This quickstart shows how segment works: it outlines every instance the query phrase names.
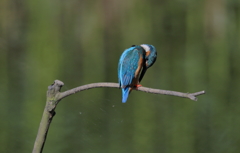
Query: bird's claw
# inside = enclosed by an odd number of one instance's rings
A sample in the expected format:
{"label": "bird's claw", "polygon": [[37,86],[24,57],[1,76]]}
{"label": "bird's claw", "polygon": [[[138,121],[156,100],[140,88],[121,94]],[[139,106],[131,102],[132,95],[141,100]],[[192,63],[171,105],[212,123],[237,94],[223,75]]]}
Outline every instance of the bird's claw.
{"label": "bird's claw", "polygon": [[137,89],[140,87],[142,87],[142,85],[141,84],[138,84],[134,86],[136,90]]}

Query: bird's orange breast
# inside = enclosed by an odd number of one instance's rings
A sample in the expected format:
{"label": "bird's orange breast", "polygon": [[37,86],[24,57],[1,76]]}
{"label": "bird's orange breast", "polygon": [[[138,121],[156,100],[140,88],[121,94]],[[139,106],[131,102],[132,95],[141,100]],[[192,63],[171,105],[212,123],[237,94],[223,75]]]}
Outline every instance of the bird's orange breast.
{"label": "bird's orange breast", "polygon": [[131,86],[133,89],[138,83],[139,85],[139,77],[141,70],[142,72],[143,65],[145,62],[145,60],[142,56],[141,54],[138,62],[138,66],[135,72],[134,77],[132,81]]}

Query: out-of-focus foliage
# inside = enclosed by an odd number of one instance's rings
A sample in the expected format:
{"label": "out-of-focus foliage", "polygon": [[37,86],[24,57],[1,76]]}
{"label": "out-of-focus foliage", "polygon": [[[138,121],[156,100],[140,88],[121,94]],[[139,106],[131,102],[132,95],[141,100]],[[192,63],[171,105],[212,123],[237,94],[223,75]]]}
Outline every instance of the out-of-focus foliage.
{"label": "out-of-focus foliage", "polygon": [[134,44],[148,43],[154,45],[158,51],[158,58],[154,66],[149,69],[142,82],[142,86],[186,92],[194,92],[206,89],[207,94],[200,96],[197,102],[182,98],[160,95],[154,95],[133,91],[126,104],[121,104],[121,90],[108,88],[92,89],[71,96],[61,101],[56,110],[57,113],[51,125],[44,151],[46,153],[82,152],[87,153],[123,153],[127,152],[148,153],[160,152],[165,153],[233,153],[240,152],[240,65],[240,2],[236,0],[194,0],[169,0],[111,1],[79,0],[59,1],[51,0],[33,1],[1,0],[0,5],[0,146],[0,152],[6,153],[15,152],[22,153],[31,152],[35,139],[45,103],[47,87],[56,79],[63,81],[65,85],[62,90],[67,90],[77,86],[95,82],[117,82],[117,68],[118,60],[123,50]]}

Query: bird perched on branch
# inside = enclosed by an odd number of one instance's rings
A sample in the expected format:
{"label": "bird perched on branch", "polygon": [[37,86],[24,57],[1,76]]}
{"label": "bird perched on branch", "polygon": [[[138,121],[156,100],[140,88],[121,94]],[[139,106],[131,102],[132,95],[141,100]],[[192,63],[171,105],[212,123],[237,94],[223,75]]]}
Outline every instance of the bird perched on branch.
{"label": "bird perched on branch", "polygon": [[155,47],[151,45],[145,44],[141,44],[143,45],[134,45],[123,52],[120,58],[118,66],[118,76],[119,84],[122,89],[122,101],[124,104],[127,100],[129,94],[132,90],[137,88],[141,86],[140,83],[147,69],[152,66],[155,62],[157,57],[157,53]]}

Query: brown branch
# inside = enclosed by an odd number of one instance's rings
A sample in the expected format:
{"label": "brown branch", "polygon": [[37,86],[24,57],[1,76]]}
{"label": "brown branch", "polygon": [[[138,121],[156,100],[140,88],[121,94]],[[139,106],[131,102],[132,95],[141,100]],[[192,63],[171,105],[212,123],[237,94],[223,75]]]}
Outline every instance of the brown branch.
{"label": "brown branch", "polygon": [[[93,88],[108,87],[115,88],[119,88],[119,84],[117,83],[94,83],[81,86],[74,88],[64,92],[60,92],[61,88],[64,84],[62,81],[56,80],[55,80],[53,84],[48,87],[46,104],[40,124],[37,136],[35,142],[33,150],[33,153],[41,153],[43,149],[44,145],[51,122],[55,114],[55,109],[57,105],[60,101],[61,100],[66,97],[81,91]],[[200,95],[205,94],[205,91],[202,91],[194,93],[185,93],[173,91],[165,90],[155,89],[144,87],[139,87],[139,88],[135,90],[140,91],[156,94],[171,95],[181,97],[188,98],[192,100],[197,100],[196,96]]]}
{"label": "brown branch", "polygon": [[[205,94],[205,91],[202,91],[194,93],[185,93],[173,91],[157,89],[150,88],[144,87],[140,87],[136,90],[139,91],[141,91],[149,93],[158,94],[169,95],[181,97],[186,98],[188,98],[192,100],[197,101],[197,100],[196,96],[200,95]],[[86,90],[93,88],[108,87],[115,88],[119,88],[119,84],[117,83],[113,83],[103,82],[101,83],[94,83],[81,86],[77,87],[67,91],[63,92],[59,98],[62,99],[64,99],[63,98],[81,91]]]}

